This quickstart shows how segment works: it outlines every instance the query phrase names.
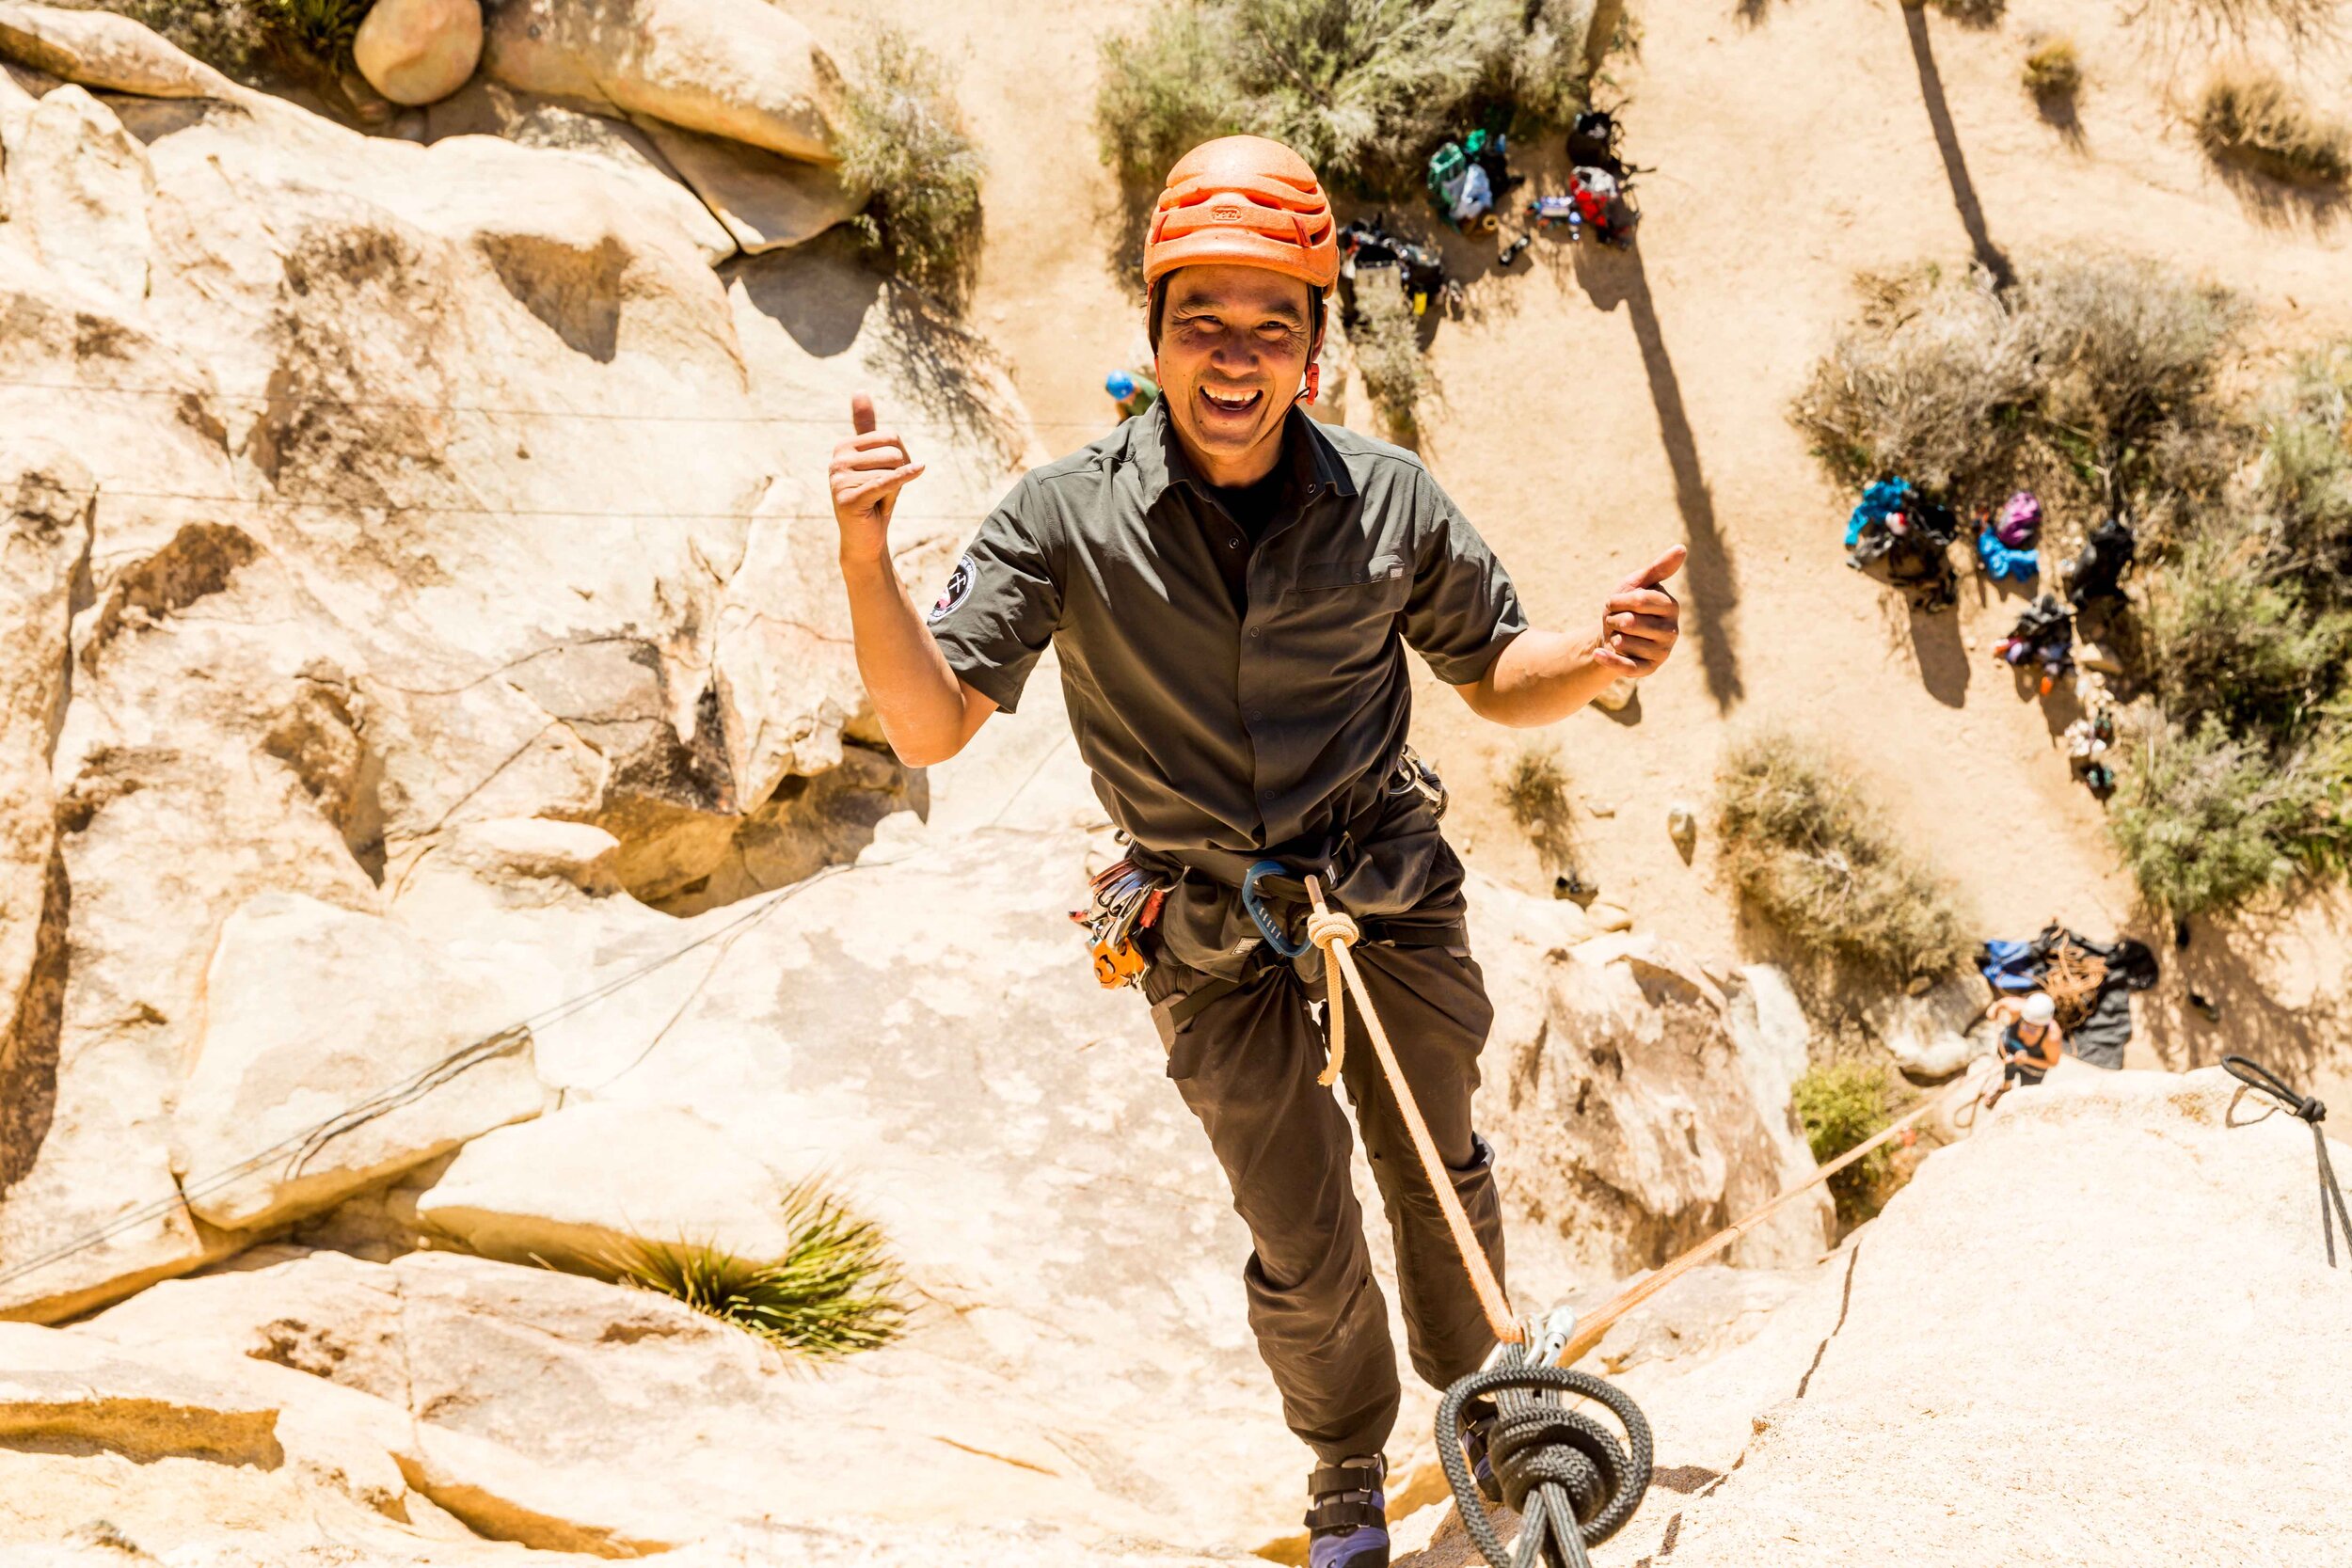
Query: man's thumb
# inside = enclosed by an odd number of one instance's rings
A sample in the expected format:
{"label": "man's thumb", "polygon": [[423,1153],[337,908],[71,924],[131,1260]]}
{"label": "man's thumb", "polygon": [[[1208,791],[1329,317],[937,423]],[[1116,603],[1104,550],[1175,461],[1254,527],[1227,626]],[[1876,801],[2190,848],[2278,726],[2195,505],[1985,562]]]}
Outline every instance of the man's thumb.
{"label": "man's thumb", "polygon": [[868,393],[861,391],[853,394],[850,401],[850,410],[853,431],[856,435],[871,434],[877,427],[876,412],[872,398]]}
{"label": "man's thumb", "polygon": [[1671,547],[1645,569],[1627,580],[1627,587],[1653,588],[1660,586],[1682,567],[1688,553],[1685,546],[1676,546]]}

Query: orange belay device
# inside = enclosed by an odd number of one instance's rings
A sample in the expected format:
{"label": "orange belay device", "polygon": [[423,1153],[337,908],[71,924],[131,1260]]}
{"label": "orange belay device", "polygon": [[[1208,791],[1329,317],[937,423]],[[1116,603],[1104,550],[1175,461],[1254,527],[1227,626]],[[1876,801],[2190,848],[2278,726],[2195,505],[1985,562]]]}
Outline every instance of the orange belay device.
{"label": "orange belay device", "polygon": [[1156,878],[1123,857],[1090,879],[1087,908],[1071,911],[1071,919],[1088,931],[1095,978],[1107,990],[1137,983],[1148,965],[1134,938],[1155,923],[1170,889]]}

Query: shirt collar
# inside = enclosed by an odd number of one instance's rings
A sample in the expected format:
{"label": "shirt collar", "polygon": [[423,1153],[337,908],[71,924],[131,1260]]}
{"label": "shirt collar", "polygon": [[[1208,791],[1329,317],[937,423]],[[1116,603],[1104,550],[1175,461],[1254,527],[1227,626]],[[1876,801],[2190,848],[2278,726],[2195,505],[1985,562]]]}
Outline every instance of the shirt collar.
{"label": "shirt collar", "polygon": [[[1182,483],[1204,497],[1210,488],[1192,466],[1169,422],[1165,395],[1131,423],[1128,449],[1140,486],[1143,510],[1151,512],[1169,485]],[[1342,498],[1352,498],[1358,493],[1343,459],[1310,415],[1295,405],[1287,414],[1283,433],[1283,454],[1292,470],[1292,493],[1302,507],[1326,489]]]}

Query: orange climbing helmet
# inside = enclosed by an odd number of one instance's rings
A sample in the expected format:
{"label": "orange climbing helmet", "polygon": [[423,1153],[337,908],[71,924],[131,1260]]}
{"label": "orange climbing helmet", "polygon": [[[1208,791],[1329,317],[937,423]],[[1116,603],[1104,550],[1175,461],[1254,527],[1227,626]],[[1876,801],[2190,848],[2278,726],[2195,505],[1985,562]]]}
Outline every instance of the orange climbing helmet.
{"label": "orange climbing helmet", "polygon": [[1187,152],[1170,170],[1152,220],[1144,256],[1144,281],[1148,291],[1173,270],[1186,265],[1222,263],[1262,267],[1303,280],[1320,297],[1333,287],[1339,269],[1335,222],[1329,202],[1312,170],[1297,153],[1279,142],[1251,135],[1232,135],[1206,142]]}

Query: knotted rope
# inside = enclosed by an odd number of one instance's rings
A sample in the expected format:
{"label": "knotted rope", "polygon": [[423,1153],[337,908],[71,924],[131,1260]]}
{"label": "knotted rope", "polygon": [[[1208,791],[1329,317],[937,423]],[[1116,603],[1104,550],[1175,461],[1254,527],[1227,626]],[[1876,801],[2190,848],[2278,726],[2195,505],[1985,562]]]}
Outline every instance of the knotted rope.
{"label": "knotted rope", "polygon": [[2232,1075],[2252,1089],[2269,1095],[2310,1126],[2314,1141],[2324,1239],[2329,1267],[2337,1267],[2334,1231],[2340,1223],[2344,1230],[2347,1251],[2352,1251],[2352,1212],[2347,1212],[2345,1197],[2334,1176],[2326,1138],[2320,1125],[2326,1115],[2326,1105],[2316,1098],[2300,1095],[2273,1071],[2243,1055],[2224,1055],[2222,1065]]}
{"label": "knotted rope", "polygon": [[[1351,949],[1362,939],[1356,921],[1327,905],[1318,878],[1303,879],[1311,909],[1306,930],[1308,941],[1325,953],[1330,1020],[1331,1055],[1319,1083],[1335,1083],[1344,1062],[1346,1004],[1353,994],[1380,1067],[1394,1091],[1401,1115],[1498,1346],[1486,1368],[1453,1385],[1440,1406],[1436,1432],[1439,1453],[1465,1524],[1493,1567],[1590,1568],[1583,1546],[1606,1538],[1631,1517],[1647,1489],[1652,1461],[1650,1430],[1630,1399],[1595,1376],[1542,1364],[1560,1341],[1533,1333],[1515,1319],[1399,1064]],[[1461,1416],[1470,1401],[1492,1395],[1500,1410],[1487,1449],[1508,1503],[1522,1513],[1516,1556],[1509,1558],[1479,1498],[1461,1447]],[[1628,1436],[1624,1446],[1599,1422],[1562,1402],[1567,1393],[1597,1400],[1617,1417]]]}
{"label": "knotted rope", "polygon": [[1446,1166],[1407,1085],[1350,949],[1361,937],[1353,918],[1328,909],[1318,878],[1309,875],[1304,881],[1312,911],[1308,926],[1309,940],[1325,951],[1329,988],[1332,1048],[1329,1063],[1318,1081],[1326,1085],[1336,1080],[1343,1055],[1345,1000],[1353,992],[1380,1065],[1395,1093],[1401,1115],[1445,1218],[1461,1260],[1492,1331],[1500,1342],[1516,1343],[1525,1338],[1451,1180]]}

